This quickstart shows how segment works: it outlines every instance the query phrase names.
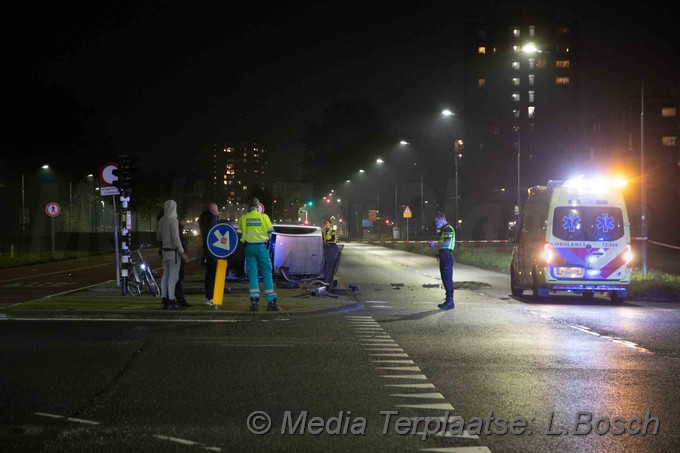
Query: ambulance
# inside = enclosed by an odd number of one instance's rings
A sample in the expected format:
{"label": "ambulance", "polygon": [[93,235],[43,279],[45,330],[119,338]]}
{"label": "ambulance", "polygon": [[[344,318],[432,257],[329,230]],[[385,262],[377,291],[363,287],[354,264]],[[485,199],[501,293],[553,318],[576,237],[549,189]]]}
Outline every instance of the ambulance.
{"label": "ambulance", "polygon": [[559,291],[581,294],[586,299],[592,298],[596,292],[607,293],[613,303],[623,302],[627,295],[627,288],[630,282],[632,254],[631,247],[630,225],[623,194],[624,180],[585,179],[581,178],[565,181],[548,181],[547,186],[535,186],[529,189],[529,194],[513,244],[511,268],[511,294],[519,298],[525,290],[531,290],[534,297],[544,297]]}

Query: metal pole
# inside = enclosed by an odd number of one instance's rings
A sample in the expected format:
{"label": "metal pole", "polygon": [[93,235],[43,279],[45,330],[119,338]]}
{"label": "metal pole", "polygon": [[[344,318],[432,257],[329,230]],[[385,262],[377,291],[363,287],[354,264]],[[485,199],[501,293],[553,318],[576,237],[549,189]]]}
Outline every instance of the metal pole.
{"label": "metal pole", "polygon": [[112,196],[113,214],[114,240],[114,244],[116,261],[116,279],[117,287],[120,287],[121,274],[120,269],[121,269],[120,262],[119,246],[118,233],[118,226],[116,210],[116,196],[114,195]]}
{"label": "metal pole", "polygon": [[520,130],[519,125],[516,126],[517,140],[517,209],[518,219],[520,218],[521,206],[521,191],[520,168],[521,145],[520,138]]}
{"label": "metal pole", "polygon": [[21,178],[22,200],[22,211],[21,215],[22,229],[22,235],[26,234],[25,233],[25,194],[24,177],[24,173],[22,173]]}
{"label": "metal pole", "polygon": [[398,227],[397,218],[398,220],[398,188],[396,180],[395,182],[395,211],[393,221],[394,221],[394,225]]}
{"label": "metal pole", "polygon": [[376,219],[378,231],[378,241],[380,241],[381,218],[379,212],[379,205],[380,193],[378,188],[377,196],[377,200]]}
{"label": "metal pole", "polygon": [[644,148],[644,81],[641,81],[641,107],[640,122],[641,134],[640,139],[641,169],[640,179],[641,189],[641,227],[642,245],[641,249],[642,261],[642,268],[643,276],[646,276],[647,272],[647,231],[646,208],[646,196],[645,173]]}
{"label": "metal pole", "polygon": [[69,230],[71,233],[73,229],[72,224],[72,181],[69,181],[69,226]]}
{"label": "metal pole", "polygon": [[458,221],[459,217],[459,201],[458,169],[458,144],[456,140],[454,147],[454,152],[455,180],[455,223],[454,227],[457,231],[459,225]]}
{"label": "metal pole", "polygon": [[421,209],[421,237],[424,236],[424,205],[423,184],[423,179],[422,170],[421,168],[420,175],[420,187]]}

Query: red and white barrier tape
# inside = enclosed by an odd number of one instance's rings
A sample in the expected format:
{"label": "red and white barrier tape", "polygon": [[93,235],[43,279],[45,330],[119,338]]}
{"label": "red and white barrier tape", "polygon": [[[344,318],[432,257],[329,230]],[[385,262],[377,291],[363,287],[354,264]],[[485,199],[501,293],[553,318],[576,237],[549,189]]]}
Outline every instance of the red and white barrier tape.
{"label": "red and white barrier tape", "polygon": [[[412,240],[408,241],[402,240],[358,240],[356,241],[344,241],[347,242],[372,243],[398,243],[396,244],[405,243],[414,243],[412,244],[421,243],[427,243],[431,241],[425,240]],[[507,240],[457,240],[456,243],[507,243]]]}
{"label": "red and white barrier tape", "polygon": [[[430,241],[424,240],[412,240],[408,241],[404,240],[359,240],[355,241],[342,241],[345,242],[374,243],[412,244],[420,244],[427,243]],[[505,240],[457,240],[455,244],[466,243],[508,243],[511,241]],[[680,250],[680,247],[668,244],[661,243],[649,240],[648,238],[642,237],[632,237],[631,240],[638,241],[647,240],[647,242],[660,246],[666,247],[678,250]]]}

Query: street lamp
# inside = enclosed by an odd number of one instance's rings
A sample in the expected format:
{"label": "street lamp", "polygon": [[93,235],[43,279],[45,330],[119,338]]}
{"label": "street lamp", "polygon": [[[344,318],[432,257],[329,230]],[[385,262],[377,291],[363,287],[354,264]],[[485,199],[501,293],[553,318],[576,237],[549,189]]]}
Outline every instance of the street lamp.
{"label": "street lamp", "polygon": [[458,229],[459,225],[459,196],[458,173],[458,167],[459,161],[462,157],[462,153],[464,144],[463,140],[459,139],[455,141],[454,148],[455,156],[454,154],[455,166],[455,228]]}
{"label": "street lamp", "polygon": [[[521,151],[520,132],[520,128],[518,124],[513,124],[513,130],[516,134],[517,144],[516,164],[517,168],[517,213],[519,219],[521,210],[521,180],[520,173]],[[447,116],[463,116],[484,118],[495,122],[510,123],[507,121],[481,115],[461,114],[457,114],[448,109],[442,110],[442,115]],[[529,45],[526,45],[523,51],[528,53],[533,51],[536,52],[537,50]]]}
{"label": "street lamp", "polygon": [[[423,178],[422,165],[419,170],[420,172],[420,186],[421,216],[421,237],[424,236],[424,203],[423,182]],[[410,142],[401,139],[400,144],[406,146],[410,145]],[[413,165],[417,165],[416,161]]]}
{"label": "street lamp", "polygon": [[[22,237],[25,233],[25,226],[28,222],[28,216],[26,212],[25,203],[25,172],[22,172],[21,177],[21,188],[22,196],[21,194],[22,208],[21,216],[22,232]],[[41,169],[48,169],[50,168],[48,164],[41,165]]]}

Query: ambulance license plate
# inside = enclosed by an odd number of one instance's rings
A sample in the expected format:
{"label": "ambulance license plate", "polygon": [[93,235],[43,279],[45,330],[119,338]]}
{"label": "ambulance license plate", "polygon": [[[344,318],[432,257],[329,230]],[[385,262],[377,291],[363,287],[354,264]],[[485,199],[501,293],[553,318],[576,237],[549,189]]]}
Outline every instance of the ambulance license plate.
{"label": "ambulance license plate", "polygon": [[555,275],[562,277],[570,277],[574,278],[583,276],[583,267],[556,267],[555,270]]}

